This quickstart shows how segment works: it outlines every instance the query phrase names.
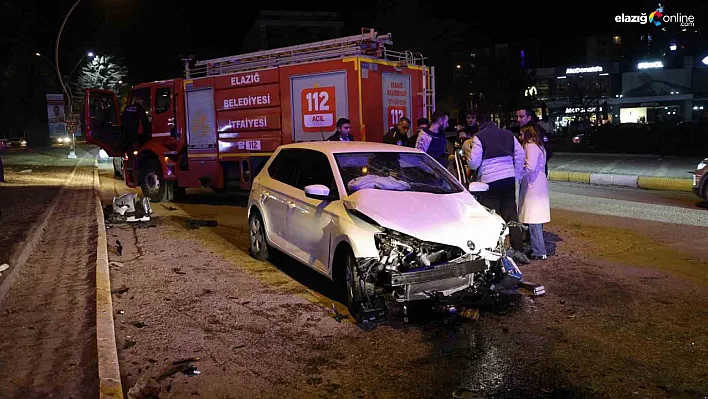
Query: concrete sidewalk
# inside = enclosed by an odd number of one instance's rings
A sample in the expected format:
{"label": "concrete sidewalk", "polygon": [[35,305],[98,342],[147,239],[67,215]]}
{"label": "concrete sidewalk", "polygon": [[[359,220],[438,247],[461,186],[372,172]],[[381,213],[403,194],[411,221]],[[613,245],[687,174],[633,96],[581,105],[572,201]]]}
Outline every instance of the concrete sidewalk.
{"label": "concrete sidewalk", "polygon": [[563,153],[554,153],[549,163],[549,179],[555,181],[631,187],[660,190],[681,191],[692,191],[693,182],[689,172],[695,171],[697,164],[704,158],[696,157],[662,157],[654,155]]}

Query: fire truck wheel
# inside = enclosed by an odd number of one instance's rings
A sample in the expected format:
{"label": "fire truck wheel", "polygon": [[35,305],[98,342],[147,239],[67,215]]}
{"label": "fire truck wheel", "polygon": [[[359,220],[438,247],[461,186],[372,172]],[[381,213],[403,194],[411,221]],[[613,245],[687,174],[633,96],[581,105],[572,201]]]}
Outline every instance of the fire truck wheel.
{"label": "fire truck wheel", "polygon": [[141,189],[144,196],[150,199],[151,202],[157,203],[165,199],[166,189],[167,188],[164,180],[162,176],[162,170],[159,161],[150,159],[146,161],[141,169]]}
{"label": "fire truck wheel", "polygon": [[270,248],[266,236],[266,231],[265,226],[259,213],[254,211],[249,218],[249,234],[250,240],[249,253],[256,259],[266,261],[270,259]]}

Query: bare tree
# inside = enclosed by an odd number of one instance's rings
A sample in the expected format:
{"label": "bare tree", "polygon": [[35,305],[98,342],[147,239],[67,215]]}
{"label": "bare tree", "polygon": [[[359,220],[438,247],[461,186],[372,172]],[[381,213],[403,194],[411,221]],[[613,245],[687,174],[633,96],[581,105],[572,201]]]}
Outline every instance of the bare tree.
{"label": "bare tree", "polygon": [[117,57],[110,55],[95,56],[90,62],[83,66],[77,79],[71,83],[72,95],[75,109],[80,109],[82,106],[85,90],[91,88],[96,89],[111,90],[119,94],[121,83],[126,76],[128,72],[126,67],[122,65],[122,61]]}

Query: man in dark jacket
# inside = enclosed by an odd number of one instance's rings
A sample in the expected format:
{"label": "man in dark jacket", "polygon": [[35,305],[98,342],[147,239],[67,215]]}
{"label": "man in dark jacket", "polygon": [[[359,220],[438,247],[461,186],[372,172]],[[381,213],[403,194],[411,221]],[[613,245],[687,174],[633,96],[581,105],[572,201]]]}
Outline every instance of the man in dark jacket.
{"label": "man in dark jacket", "polygon": [[336,125],[337,126],[336,131],[334,134],[327,138],[327,141],[354,141],[354,138],[351,133],[351,123],[349,119],[345,118],[339,118]]}
{"label": "man in dark jacket", "polygon": [[431,120],[431,124],[429,128],[423,128],[419,134],[416,141],[416,148],[425,152],[439,162],[443,167],[447,168],[448,157],[446,150],[446,143],[445,130],[448,126],[449,117],[444,111],[435,111],[432,116]]}
{"label": "man in dark jacket", "polygon": [[458,124],[456,131],[458,139],[458,143],[461,145],[463,143],[468,139],[472,138],[479,130],[479,125],[477,122],[476,110],[471,109],[466,112],[465,121],[466,123],[464,127]]}
{"label": "man in dark jacket", "polygon": [[125,137],[125,145],[129,148],[136,148],[145,143],[151,136],[151,123],[148,118],[146,110],[144,107],[144,99],[140,96],[135,96],[132,104],[126,107],[122,115],[122,126]]}
{"label": "man in dark jacket", "polygon": [[422,129],[427,128],[429,127],[430,123],[428,119],[426,118],[419,118],[417,121],[417,129],[414,134],[411,135],[408,140],[408,147],[410,147],[415,148],[418,136],[422,130]]}
{"label": "man in dark jacket", "polygon": [[538,118],[534,111],[530,107],[522,109],[516,111],[516,115],[519,128],[521,128],[529,124],[533,125],[537,128],[544,143],[544,148],[546,152],[546,162],[545,171],[547,177],[548,175],[548,163],[553,153],[549,140],[549,135],[546,131],[538,122]]}
{"label": "man in dark jacket", "polygon": [[409,137],[408,133],[410,129],[410,120],[406,117],[401,117],[398,121],[397,125],[395,126],[385,134],[383,139],[383,143],[396,145],[403,146],[408,146]]}
{"label": "man in dark jacket", "polygon": [[[521,145],[512,132],[500,128],[490,120],[489,112],[482,108],[477,109],[477,119],[480,124],[480,128],[473,138],[471,145],[463,145],[470,169],[477,171],[478,180],[489,185],[489,190],[479,195],[479,202],[486,207],[495,210],[507,222],[518,222],[518,210],[516,202],[516,181],[520,179],[525,161],[525,153]],[[511,256],[518,263],[526,264],[530,262],[523,252],[523,246],[522,233],[520,227],[509,227],[512,252]]]}

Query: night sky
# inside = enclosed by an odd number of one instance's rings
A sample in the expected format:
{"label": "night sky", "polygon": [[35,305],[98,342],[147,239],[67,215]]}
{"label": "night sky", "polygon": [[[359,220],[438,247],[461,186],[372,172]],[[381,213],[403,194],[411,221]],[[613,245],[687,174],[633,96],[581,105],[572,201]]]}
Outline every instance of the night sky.
{"label": "night sky", "polygon": [[[656,8],[656,1],[578,1],[558,2],[555,8],[544,2],[508,3],[501,1],[436,2],[429,0],[418,0],[417,5],[417,17],[403,11],[386,17],[386,26],[372,26],[380,12],[382,1],[372,0],[361,0],[353,2],[312,1],[302,2],[296,7],[284,7],[275,2],[230,1],[219,4],[215,0],[197,1],[134,0],[83,0],[69,19],[61,43],[61,69],[71,69],[83,52],[91,50],[97,53],[110,53],[121,55],[129,69],[131,83],[175,77],[181,74],[180,54],[195,54],[199,60],[237,54],[241,47],[244,34],[250,27],[259,11],[258,5],[267,10],[315,10],[340,12],[345,23],[345,34],[357,34],[362,26],[373,27],[382,32],[393,32],[394,44],[402,42],[408,44],[416,39],[401,37],[411,31],[411,27],[420,34],[437,28],[446,29],[443,22],[428,23],[429,17],[437,20],[454,19],[466,25],[469,38],[488,36],[501,42],[520,35],[545,39],[550,43],[559,38],[596,33],[613,33],[620,28],[613,20],[616,14],[650,12]],[[54,42],[59,23],[74,1],[60,0],[55,3],[47,0],[12,0],[25,2],[34,16],[25,30],[27,34],[26,50],[30,55],[36,51],[53,56]],[[677,1],[671,0],[672,8],[692,8],[699,2],[695,0]],[[403,7],[411,2],[390,0],[388,8]],[[415,48],[426,53],[427,48]]]}

